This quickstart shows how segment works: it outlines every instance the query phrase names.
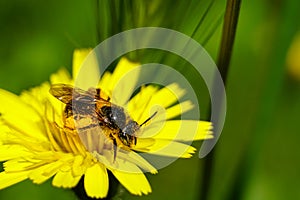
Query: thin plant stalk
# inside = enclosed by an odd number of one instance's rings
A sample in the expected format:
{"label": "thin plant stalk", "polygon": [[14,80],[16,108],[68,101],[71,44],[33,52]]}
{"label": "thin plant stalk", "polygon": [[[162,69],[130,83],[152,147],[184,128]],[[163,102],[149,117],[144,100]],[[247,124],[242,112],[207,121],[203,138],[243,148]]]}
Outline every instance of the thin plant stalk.
{"label": "thin plant stalk", "polygon": [[[236,31],[239,15],[241,0],[228,0],[227,2],[223,26],[221,43],[218,57],[217,64],[219,70],[225,85],[227,80],[227,76],[229,69],[230,63],[233,47]],[[203,160],[202,184],[200,196],[200,199],[205,200],[209,199],[209,194],[212,176],[215,153],[213,149]],[[220,94],[220,98],[224,99],[224,94]],[[218,125],[216,122],[214,126]]]}

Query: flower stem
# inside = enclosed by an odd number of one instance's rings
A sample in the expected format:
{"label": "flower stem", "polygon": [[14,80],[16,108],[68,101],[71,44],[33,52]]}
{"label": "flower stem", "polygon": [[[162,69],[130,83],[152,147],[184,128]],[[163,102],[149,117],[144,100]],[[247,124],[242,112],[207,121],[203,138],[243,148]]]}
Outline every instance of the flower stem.
{"label": "flower stem", "polygon": [[220,51],[219,53],[217,65],[223,80],[225,84],[229,67],[231,58],[234,41],[236,32],[236,29],[238,21],[241,2],[241,0],[228,0],[227,3],[224,21]]}
{"label": "flower stem", "polygon": [[[219,70],[225,85],[226,85],[227,76],[229,68],[235,36],[237,24],[238,21],[241,2],[241,0],[228,0],[227,2],[223,26],[221,43],[218,57],[217,64]],[[203,160],[203,168],[201,193],[200,196],[202,200],[207,200],[209,197],[209,191],[211,184],[212,174],[214,162],[215,153],[214,148]],[[220,98],[224,98],[224,94],[220,94]],[[215,122],[214,126],[218,126],[218,123]]]}

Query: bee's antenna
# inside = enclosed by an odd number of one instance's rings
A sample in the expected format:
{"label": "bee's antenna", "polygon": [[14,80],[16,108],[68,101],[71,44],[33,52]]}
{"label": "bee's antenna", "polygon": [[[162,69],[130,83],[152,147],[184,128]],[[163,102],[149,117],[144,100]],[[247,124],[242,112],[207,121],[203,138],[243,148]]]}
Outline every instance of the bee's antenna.
{"label": "bee's antenna", "polygon": [[146,120],[140,125],[140,127],[144,125],[145,124],[154,117],[157,113],[157,111],[153,114]]}

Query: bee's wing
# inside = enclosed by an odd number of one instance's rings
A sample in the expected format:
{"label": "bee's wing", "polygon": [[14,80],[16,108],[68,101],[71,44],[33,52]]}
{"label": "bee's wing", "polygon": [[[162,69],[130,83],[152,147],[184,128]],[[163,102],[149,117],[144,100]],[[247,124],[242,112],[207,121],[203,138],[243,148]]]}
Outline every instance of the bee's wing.
{"label": "bee's wing", "polygon": [[[74,102],[80,103],[91,104],[105,105],[110,105],[109,100],[109,96],[106,100],[105,98],[104,100],[105,96],[103,98],[103,92],[98,88],[91,88],[87,91],[65,84],[53,84],[50,89],[49,92],[55,97],[59,100],[66,104]],[[101,107],[103,106],[98,106]]]}
{"label": "bee's wing", "polygon": [[78,88],[74,88],[73,86],[65,84],[52,84],[50,90],[49,89],[50,94],[51,94],[59,100],[66,104],[67,104],[73,101],[71,100],[77,97],[82,95],[83,96],[87,96],[86,92],[85,91]]}

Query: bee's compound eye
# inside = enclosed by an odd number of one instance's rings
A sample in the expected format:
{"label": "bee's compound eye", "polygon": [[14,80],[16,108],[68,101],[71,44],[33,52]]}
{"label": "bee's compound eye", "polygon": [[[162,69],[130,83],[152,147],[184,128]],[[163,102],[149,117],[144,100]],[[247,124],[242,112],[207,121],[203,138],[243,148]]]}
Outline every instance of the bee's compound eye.
{"label": "bee's compound eye", "polygon": [[128,135],[126,134],[130,135],[134,135],[137,130],[139,129],[139,124],[138,126],[137,122],[133,121],[131,121],[124,127],[123,131],[122,129],[123,134]]}

